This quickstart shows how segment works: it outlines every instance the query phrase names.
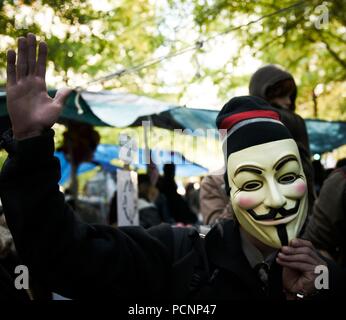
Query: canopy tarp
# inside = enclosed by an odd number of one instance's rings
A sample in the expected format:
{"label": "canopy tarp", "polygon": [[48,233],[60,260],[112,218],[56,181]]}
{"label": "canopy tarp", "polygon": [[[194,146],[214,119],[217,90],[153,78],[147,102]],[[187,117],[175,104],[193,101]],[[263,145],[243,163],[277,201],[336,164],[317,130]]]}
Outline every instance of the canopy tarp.
{"label": "canopy tarp", "polygon": [[[167,110],[173,107],[171,104],[143,96],[126,93],[106,91],[93,92],[87,91],[78,92],[73,90],[65,102],[59,121],[61,123],[68,121],[75,121],[89,124],[95,126],[104,126],[127,127],[133,124],[138,118],[143,117],[144,121],[148,119],[148,116],[157,114]],[[8,116],[6,104],[6,92],[0,90],[0,117]],[[57,91],[52,89],[48,91],[50,96],[54,96]],[[170,126],[165,128],[170,128],[172,124]]]}
{"label": "canopy tarp", "polygon": [[[126,93],[120,93],[104,91],[96,92],[92,92],[84,91],[80,93],[73,91],[68,98],[64,107],[59,121],[63,123],[70,120],[86,123],[96,126],[114,126],[118,127],[137,126],[142,125],[142,121],[150,119],[151,125],[169,130],[180,129],[190,134],[199,135],[198,129],[216,129],[215,122],[218,112],[217,110],[197,109],[182,107],[175,107],[168,103],[149,98]],[[305,119],[310,141],[311,154],[328,152],[346,144],[346,122],[336,121],[329,121],[310,119]],[[5,121],[7,113],[6,106],[6,93],[0,91],[0,123],[1,127],[8,127],[8,121]],[[57,90],[49,90],[50,95],[54,95]]]}
{"label": "canopy tarp", "polygon": [[[94,126],[108,126],[110,125],[104,122],[94,114],[89,105],[80,94],[77,93],[77,91],[72,91],[66,100],[59,120],[60,123],[66,123],[66,121],[75,121],[90,124]],[[8,115],[7,111],[6,102],[6,93],[0,91],[0,117],[4,117]],[[53,97],[57,90],[49,90],[49,95]]]}
{"label": "canopy tarp", "polygon": [[[180,177],[199,176],[209,173],[207,169],[186,159],[181,153],[155,149],[150,151],[152,160],[157,166],[160,173],[163,174],[163,167],[165,163],[176,163],[176,176]],[[99,144],[94,154],[93,161],[81,164],[78,169],[78,175],[92,170],[98,166],[101,166],[104,171],[113,172],[119,167],[111,163],[119,158],[120,145]],[[71,173],[71,167],[69,163],[62,152],[56,150],[55,155],[60,161],[61,169],[61,178],[59,183],[62,185],[68,181]],[[144,149],[139,149],[130,165],[137,170],[146,170],[145,155]]]}
{"label": "canopy tarp", "polygon": [[310,149],[312,154],[320,154],[331,151],[341,146],[346,144],[346,122],[336,121],[327,121],[311,119],[306,119],[305,121],[309,137]]}
{"label": "canopy tarp", "polygon": [[[329,121],[313,119],[305,119],[305,121],[308,133],[310,145],[311,154],[322,154],[326,152],[329,152],[341,146],[346,144],[346,122],[338,121]],[[191,134],[199,135],[199,129],[216,129],[215,121],[218,113],[218,110],[196,109],[179,107],[168,110],[157,115],[156,118],[162,117],[167,124],[172,123],[176,123],[175,128],[184,130],[188,133]]]}
{"label": "canopy tarp", "polygon": [[95,115],[104,122],[115,127],[127,127],[134,124],[135,121],[139,118],[147,120],[149,116],[161,113],[173,107],[177,107],[169,103],[146,97],[123,92],[101,91],[97,92],[83,91],[81,94],[83,98],[88,104]]}

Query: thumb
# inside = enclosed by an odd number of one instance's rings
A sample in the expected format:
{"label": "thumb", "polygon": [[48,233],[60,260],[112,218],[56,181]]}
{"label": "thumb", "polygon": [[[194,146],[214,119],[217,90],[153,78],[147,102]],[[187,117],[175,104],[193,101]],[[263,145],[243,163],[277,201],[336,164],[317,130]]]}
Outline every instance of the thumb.
{"label": "thumb", "polygon": [[63,88],[58,90],[53,100],[58,104],[62,106],[68,96],[72,91],[70,88]]}

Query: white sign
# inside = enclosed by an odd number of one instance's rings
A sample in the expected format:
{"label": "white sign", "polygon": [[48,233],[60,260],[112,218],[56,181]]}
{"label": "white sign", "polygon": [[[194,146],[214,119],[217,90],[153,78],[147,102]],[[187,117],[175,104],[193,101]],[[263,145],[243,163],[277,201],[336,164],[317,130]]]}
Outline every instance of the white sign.
{"label": "white sign", "polygon": [[138,203],[137,178],[137,173],[133,171],[117,170],[117,200],[118,226],[134,226],[139,225]]}

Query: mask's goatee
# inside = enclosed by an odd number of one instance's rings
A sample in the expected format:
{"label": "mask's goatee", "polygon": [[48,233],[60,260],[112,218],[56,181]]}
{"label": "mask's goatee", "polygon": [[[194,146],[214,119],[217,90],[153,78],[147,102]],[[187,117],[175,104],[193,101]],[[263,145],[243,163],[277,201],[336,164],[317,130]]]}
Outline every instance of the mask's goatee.
{"label": "mask's goatee", "polygon": [[286,224],[281,224],[276,226],[278,236],[281,242],[282,246],[287,246],[288,244],[288,236],[286,228]]}

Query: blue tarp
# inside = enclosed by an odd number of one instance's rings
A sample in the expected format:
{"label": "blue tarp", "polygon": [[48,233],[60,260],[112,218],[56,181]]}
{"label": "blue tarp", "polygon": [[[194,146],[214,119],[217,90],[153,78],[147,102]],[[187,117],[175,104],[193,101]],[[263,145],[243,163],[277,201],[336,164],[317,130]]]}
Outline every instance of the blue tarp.
{"label": "blue tarp", "polygon": [[328,121],[307,119],[305,120],[308,132],[310,145],[310,149],[312,154],[320,154],[331,151],[341,146],[346,144],[346,122],[336,121]]}
{"label": "blue tarp", "polygon": [[[161,174],[163,173],[163,165],[166,163],[176,163],[176,176],[180,177],[199,176],[208,173],[207,169],[195,163],[193,163],[188,160],[180,153],[153,149],[151,154],[152,160],[157,166]],[[118,168],[110,163],[113,159],[119,159],[119,151],[120,147],[117,145],[100,144],[97,148],[96,152],[94,154],[93,162],[81,164],[78,169],[78,175],[89,171],[100,165],[106,172],[113,172]],[[61,179],[59,183],[62,185],[66,183],[70,177],[71,171],[71,167],[62,152],[57,151],[55,154],[60,161],[61,169]],[[139,149],[137,154],[134,158],[134,160],[130,165],[139,170],[146,170],[145,153],[143,149]]]}
{"label": "blue tarp", "polygon": [[[331,151],[341,146],[346,144],[346,122],[338,121],[330,121],[311,119],[305,119],[306,124],[309,137],[311,154],[320,154]],[[157,116],[159,117],[163,114],[165,118],[170,118],[177,123],[179,128],[186,129],[196,133],[198,135],[198,129],[216,129],[215,121],[219,111],[213,110],[185,108],[179,107],[181,108],[174,108],[161,113]]]}

